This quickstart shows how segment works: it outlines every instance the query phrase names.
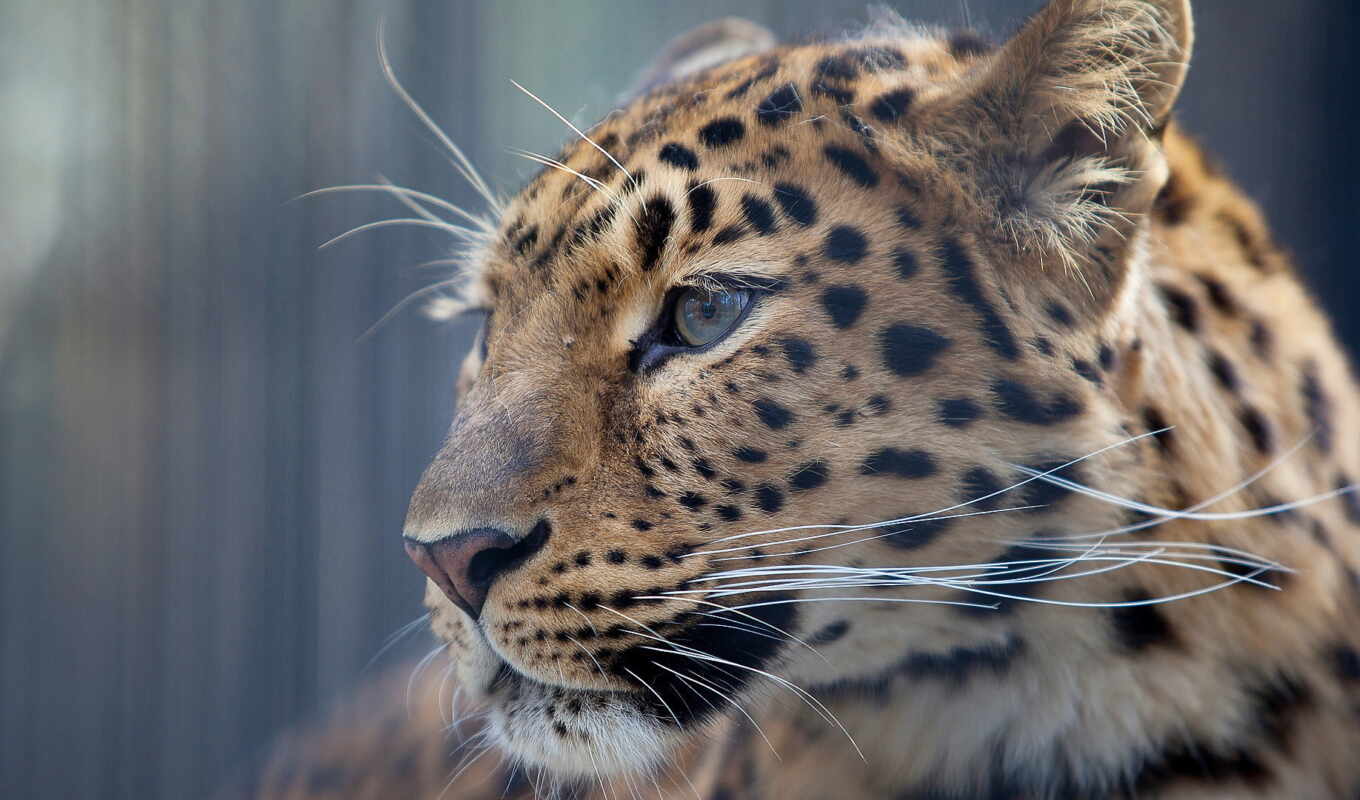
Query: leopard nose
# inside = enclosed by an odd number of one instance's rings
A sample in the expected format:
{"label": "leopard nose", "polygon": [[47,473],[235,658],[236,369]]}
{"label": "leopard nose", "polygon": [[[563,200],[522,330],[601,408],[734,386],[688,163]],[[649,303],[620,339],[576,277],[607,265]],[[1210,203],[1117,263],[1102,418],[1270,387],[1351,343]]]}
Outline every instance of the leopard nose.
{"label": "leopard nose", "polygon": [[541,548],[547,537],[548,525],[543,521],[526,536],[518,539],[505,531],[493,528],[478,528],[459,532],[430,543],[405,538],[404,542],[407,555],[444,593],[449,599],[476,620],[480,615],[488,593],[496,579],[525,561]]}

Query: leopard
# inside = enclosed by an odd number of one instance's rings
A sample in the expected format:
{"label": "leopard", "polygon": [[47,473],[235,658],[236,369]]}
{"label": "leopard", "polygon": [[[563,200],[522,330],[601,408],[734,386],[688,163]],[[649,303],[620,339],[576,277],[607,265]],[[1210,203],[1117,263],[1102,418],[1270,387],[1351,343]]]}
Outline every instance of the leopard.
{"label": "leopard", "polygon": [[[584,131],[545,105],[571,132],[522,190],[469,232],[460,292],[430,303],[433,317],[481,313],[483,326],[455,377],[460,399],[447,437],[415,488],[401,536],[424,578],[430,628],[442,643],[408,713],[389,699],[413,689],[405,680],[282,751],[250,790],[252,796],[848,798],[1360,798],[1360,399],[1348,357],[1256,205],[1172,117],[1192,56],[1190,0],[1052,0],[1003,42],[907,23],[887,13],[851,36],[783,44],[754,23],[723,19],[679,37],[614,110]],[[455,148],[468,179],[487,188]]]}

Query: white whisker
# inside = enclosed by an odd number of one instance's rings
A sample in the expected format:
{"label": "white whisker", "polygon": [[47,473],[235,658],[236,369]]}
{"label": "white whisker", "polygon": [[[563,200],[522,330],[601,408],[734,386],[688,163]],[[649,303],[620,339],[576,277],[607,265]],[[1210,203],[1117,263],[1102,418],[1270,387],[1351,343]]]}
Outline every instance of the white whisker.
{"label": "white whisker", "polygon": [[633,176],[617,159],[604,148],[589,137],[565,117],[536,95],[511,78],[510,82],[518,89],[543,107],[566,125],[582,139],[602,154],[631,180]]}
{"label": "white whisker", "polygon": [[501,206],[482,177],[465,154],[414,99],[399,81],[387,55],[385,43],[385,19],[379,21],[378,42],[378,51],[381,68],[388,83],[408,107],[426,127],[433,133],[456,160],[455,166],[459,172],[473,187],[496,213],[500,212]]}

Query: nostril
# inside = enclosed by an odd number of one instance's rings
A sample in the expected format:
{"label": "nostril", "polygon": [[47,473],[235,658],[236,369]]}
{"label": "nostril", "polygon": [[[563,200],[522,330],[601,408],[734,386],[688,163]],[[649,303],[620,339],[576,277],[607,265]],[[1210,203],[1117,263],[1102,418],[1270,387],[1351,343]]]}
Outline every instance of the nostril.
{"label": "nostril", "polygon": [[487,594],[496,579],[525,561],[541,549],[550,534],[550,525],[542,520],[524,537],[518,540],[506,532],[492,528],[479,528],[461,532],[429,544],[407,539],[405,545],[408,555],[437,586],[457,605],[475,619],[479,616]]}

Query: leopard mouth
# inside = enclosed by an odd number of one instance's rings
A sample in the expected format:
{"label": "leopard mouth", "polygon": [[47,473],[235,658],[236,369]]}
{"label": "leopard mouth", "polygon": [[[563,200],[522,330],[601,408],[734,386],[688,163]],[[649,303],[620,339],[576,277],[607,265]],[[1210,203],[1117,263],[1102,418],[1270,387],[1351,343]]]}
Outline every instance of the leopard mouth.
{"label": "leopard mouth", "polygon": [[676,731],[690,731],[730,711],[736,698],[764,676],[771,663],[778,659],[789,642],[797,641],[788,633],[796,624],[794,605],[777,602],[751,610],[741,620],[684,615],[648,626],[646,631],[627,631],[609,642],[614,646],[587,653],[601,675],[620,688],[572,685],[569,681],[546,680],[497,652],[498,663],[487,685],[487,698],[503,706],[512,706],[517,697],[535,696],[573,707],[609,705],[614,708],[625,708],[657,725]]}

